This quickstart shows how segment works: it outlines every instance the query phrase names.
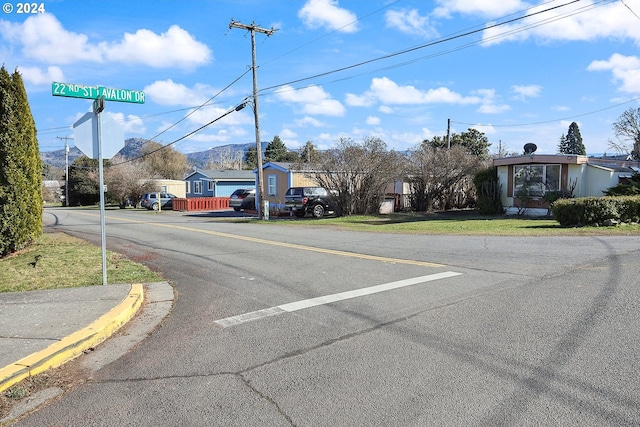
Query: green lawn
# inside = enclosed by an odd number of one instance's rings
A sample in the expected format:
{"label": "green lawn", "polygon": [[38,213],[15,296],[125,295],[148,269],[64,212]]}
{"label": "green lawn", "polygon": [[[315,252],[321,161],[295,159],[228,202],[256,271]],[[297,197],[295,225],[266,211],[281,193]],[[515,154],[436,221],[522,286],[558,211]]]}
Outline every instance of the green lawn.
{"label": "green lawn", "polygon": [[[45,233],[40,239],[29,247],[12,255],[0,259],[0,292],[10,292],[51,289],[102,285],[102,253],[100,247],[62,233]],[[143,283],[161,281],[162,279],[143,265],[132,262],[113,252],[107,252],[107,278],[108,284],[122,283]]]}
{"label": "green lawn", "polygon": [[349,216],[333,218],[314,219],[310,218],[298,219],[277,219],[278,223],[296,226],[330,227],[356,231],[396,233],[428,234],[477,235],[512,236],[560,236],[601,235],[640,235],[640,225],[636,224],[611,227],[562,227],[554,220],[550,218],[532,218],[512,216],[483,216],[471,211],[452,212],[428,214],[410,213],[399,213],[387,215],[365,216]]}

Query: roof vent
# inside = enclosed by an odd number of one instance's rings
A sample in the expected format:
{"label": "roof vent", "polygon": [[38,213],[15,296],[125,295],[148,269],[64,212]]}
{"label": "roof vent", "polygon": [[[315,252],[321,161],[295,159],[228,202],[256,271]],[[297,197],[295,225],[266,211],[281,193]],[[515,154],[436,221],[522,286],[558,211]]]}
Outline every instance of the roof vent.
{"label": "roof vent", "polygon": [[524,145],[524,152],[526,155],[530,155],[534,153],[537,149],[537,148],[536,144],[532,143],[528,143]]}

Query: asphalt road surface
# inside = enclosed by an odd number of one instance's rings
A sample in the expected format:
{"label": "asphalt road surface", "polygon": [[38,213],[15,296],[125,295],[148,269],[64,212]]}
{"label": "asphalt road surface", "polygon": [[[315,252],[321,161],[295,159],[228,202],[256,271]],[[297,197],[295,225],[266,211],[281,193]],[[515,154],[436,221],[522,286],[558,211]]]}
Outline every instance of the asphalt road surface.
{"label": "asphalt road surface", "polygon": [[[177,301],[173,312],[152,335],[121,358],[96,372],[91,380],[21,421],[18,426],[492,426],[564,425],[599,426],[640,425],[640,342],[639,237],[496,237],[405,235],[349,232],[313,226],[313,220],[305,220],[305,226],[286,226],[279,219],[261,224],[227,221],[222,214],[157,213],[131,209],[106,211],[107,247],[161,272],[177,289]],[[65,231],[100,244],[99,212],[76,209],[46,209],[45,222],[49,229]]]}

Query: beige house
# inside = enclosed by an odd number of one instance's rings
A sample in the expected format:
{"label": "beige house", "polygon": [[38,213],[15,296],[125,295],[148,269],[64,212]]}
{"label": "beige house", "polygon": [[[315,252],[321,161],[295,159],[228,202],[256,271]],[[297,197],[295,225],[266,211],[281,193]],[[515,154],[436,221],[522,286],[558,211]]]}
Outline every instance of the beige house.
{"label": "beige house", "polygon": [[177,197],[181,198],[185,198],[186,192],[185,181],[181,180],[159,179],[154,179],[154,182],[157,186],[159,191],[173,194]]}
{"label": "beige house", "polygon": [[[264,193],[264,200],[269,201],[270,211],[275,212],[285,212],[285,194],[289,187],[306,186],[315,186],[319,185],[313,179],[313,171],[309,169],[302,170],[295,167],[296,163],[276,162],[268,162],[263,165]],[[253,171],[256,175],[256,183],[257,181],[257,169]]]}
{"label": "beige house", "polygon": [[631,176],[635,172],[640,171],[640,163],[636,161],[623,160],[611,158],[597,158],[578,155],[556,154],[552,155],[542,154],[529,154],[518,156],[494,159],[493,164],[497,169],[498,178],[502,188],[501,203],[508,213],[515,213],[520,207],[526,207],[530,214],[545,214],[549,206],[544,197],[549,192],[572,192],[573,197],[597,197],[602,196],[604,191],[617,185],[621,179]]}

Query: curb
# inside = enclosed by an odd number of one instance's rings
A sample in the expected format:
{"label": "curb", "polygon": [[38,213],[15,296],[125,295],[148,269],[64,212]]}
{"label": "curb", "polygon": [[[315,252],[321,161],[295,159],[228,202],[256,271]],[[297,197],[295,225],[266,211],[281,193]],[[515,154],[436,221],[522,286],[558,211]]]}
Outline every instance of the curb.
{"label": "curb", "polygon": [[134,316],[140,308],[144,299],[144,289],[142,284],[133,284],[127,296],[115,307],[85,328],[78,331],[49,346],[45,349],[32,354],[12,364],[0,369],[0,391],[3,391],[28,377],[39,374],[49,369],[57,367],[77,357],[89,349],[98,345],[107,339]]}

